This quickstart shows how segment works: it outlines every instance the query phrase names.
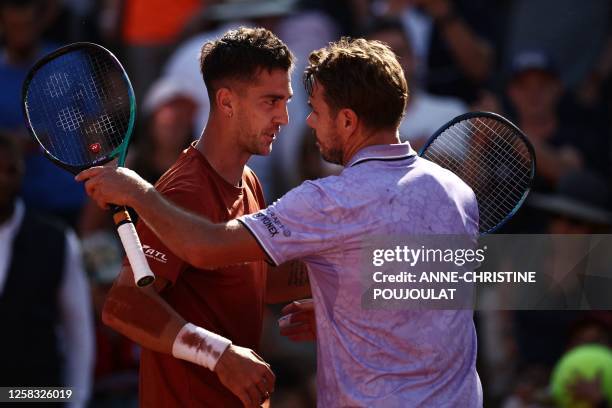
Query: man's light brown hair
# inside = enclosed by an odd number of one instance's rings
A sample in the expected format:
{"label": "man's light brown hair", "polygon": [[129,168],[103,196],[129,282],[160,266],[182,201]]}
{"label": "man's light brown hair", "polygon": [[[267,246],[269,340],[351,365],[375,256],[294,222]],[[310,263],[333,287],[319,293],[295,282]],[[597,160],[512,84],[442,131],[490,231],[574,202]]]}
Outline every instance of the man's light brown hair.
{"label": "man's light brown hair", "polygon": [[390,129],[398,126],[403,116],[408,96],[408,89],[403,70],[394,53],[384,43],[362,39],[352,39],[344,37],[338,41],[330,44],[326,47],[312,52],[309,57],[309,64],[306,69],[304,79],[306,90],[311,96],[315,81],[324,87],[324,97],[334,116],[343,108],[352,109],[369,129]]}
{"label": "man's light brown hair", "polygon": [[206,42],[201,49],[200,58],[200,68],[207,89],[211,105],[215,105],[214,96],[219,87],[220,81],[228,79],[246,82],[252,81],[262,68],[269,71],[276,69],[290,71],[294,63],[294,56],[286,45],[270,31],[263,28],[250,28],[240,27],[239,29],[229,31],[219,39]]}

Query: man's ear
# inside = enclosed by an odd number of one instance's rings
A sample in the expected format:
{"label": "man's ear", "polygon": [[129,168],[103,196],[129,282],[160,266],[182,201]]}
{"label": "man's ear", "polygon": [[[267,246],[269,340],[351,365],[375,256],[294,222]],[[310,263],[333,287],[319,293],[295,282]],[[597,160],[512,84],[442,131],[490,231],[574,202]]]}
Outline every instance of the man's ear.
{"label": "man's ear", "polygon": [[336,126],[339,132],[344,136],[349,136],[353,134],[357,129],[359,125],[359,118],[357,114],[353,110],[348,108],[344,108],[339,111],[336,117]]}
{"label": "man's ear", "polygon": [[232,117],[234,113],[235,106],[235,96],[231,89],[227,87],[221,87],[216,91],[215,95],[215,99],[216,105],[220,112],[226,117]]}

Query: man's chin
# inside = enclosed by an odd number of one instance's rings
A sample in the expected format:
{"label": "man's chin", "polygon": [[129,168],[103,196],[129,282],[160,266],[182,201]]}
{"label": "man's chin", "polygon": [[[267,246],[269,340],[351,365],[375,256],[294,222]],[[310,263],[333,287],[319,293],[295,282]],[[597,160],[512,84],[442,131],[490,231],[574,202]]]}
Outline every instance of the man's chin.
{"label": "man's chin", "polygon": [[262,146],[252,150],[250,153],[253,155],[262,156],[268,156],[271,154],[272,150],[272,145],[267,145],[269,146]]}
{"label": "man's chin", "polygon": [[271,143],[262,148],[262,154],[263,156],[267,156],[271,154],[273,148],[273,144]]}

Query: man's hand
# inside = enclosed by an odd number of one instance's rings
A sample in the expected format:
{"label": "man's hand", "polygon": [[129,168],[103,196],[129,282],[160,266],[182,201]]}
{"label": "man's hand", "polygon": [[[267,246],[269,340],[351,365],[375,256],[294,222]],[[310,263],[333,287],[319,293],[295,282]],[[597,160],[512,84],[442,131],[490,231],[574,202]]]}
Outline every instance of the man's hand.
{"label": "man's hand", "polygon": [[312,299],[303,299],[305,300],[294,301],[283,308],[281,312],[283,316],[279,321],[280,334],[287,337],[293,341],[316,341],[316,322],[314,308],[314,303]]}
{"label": "man's hand", "polygon": [[133,171],[122,167],[117,168],[109,167],[93,167],[78,174],[75,178],[78,181],[85,181],[85,188],[87,192],[96,202],[102,209],[108,209],[108,204],[123,205],[134,207],[138,203],[146,193],[155,188]]}
{"label": "man's hand", "polygon": [[214,370],[217,374],[222,384],[234,393],[241,400],[245,407],[258,407],[267,399],[274,390],[275,376],[266,362],[252,350],[234,345],[230,345],[221,356],[216,365]]}

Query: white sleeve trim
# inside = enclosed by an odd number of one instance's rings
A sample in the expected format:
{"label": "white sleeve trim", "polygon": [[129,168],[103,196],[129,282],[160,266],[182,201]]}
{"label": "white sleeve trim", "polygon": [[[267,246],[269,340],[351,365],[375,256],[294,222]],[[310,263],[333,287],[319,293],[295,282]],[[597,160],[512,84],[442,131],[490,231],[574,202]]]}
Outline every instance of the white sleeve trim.
{"label": "white sleeve trim", "polygon": [[269,259],[274,263],[274,266],[278,266],[284,262],[279,262],[277,258],[273,256],[273,252],[259,236],[254,228],[247,224],[252,219],[247,216],[243,217],[237,219],[237,221],[241,223],[251,234],[255,239]]}

